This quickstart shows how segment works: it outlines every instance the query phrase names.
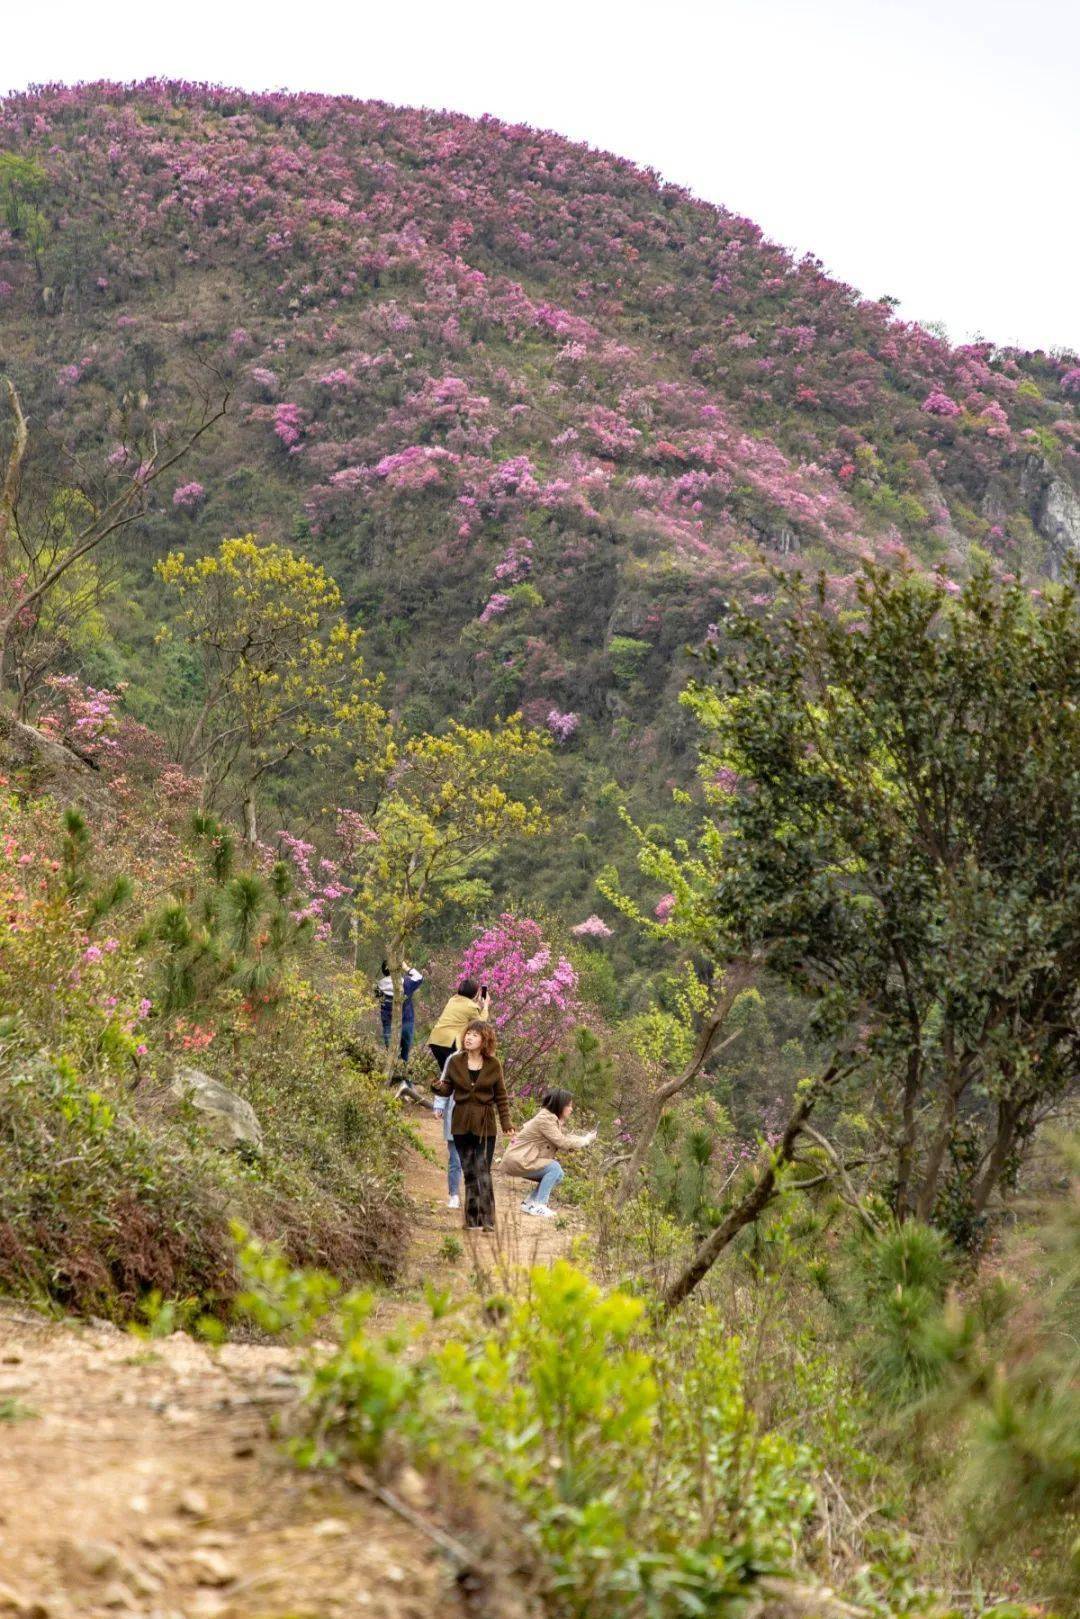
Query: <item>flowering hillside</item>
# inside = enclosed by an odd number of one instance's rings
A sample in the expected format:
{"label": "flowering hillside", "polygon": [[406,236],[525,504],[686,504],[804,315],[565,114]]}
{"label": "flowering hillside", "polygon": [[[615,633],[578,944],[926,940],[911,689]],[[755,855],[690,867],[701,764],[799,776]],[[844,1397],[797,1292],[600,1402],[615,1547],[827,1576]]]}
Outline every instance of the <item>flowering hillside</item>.
{"label": "flowering hillside", "polygon": [[[300,544],[332,569],[398,702],[428,725],[451,713],[481,721],[519,706],[565,750],[619,750],[643,769],[670,758],[683,644],[704,635],[732,591],[765,607],[773,590],[767,563],[825,570],[839,604],[861,553],[901,554],[958,572],[976,542],[1018,573],[1052,572],[1080,538],[1080,366],[1075,358],[948,344],[771,244],[751,221],[705,204],[625,161],[522,126],[318,96],[250,95],[197,84],[41,88],[0,103],[0,365],[15,377],[30,415],[84,459],[122,462],[129,401],[168,421],[193,377],[231,391],[228,418],[153,495],[146,520],[122,542],[130,579],[147,587],[150,565],[171,545],[199,551],[236,532]],[[136,633],[95,676],[149,681]]]}

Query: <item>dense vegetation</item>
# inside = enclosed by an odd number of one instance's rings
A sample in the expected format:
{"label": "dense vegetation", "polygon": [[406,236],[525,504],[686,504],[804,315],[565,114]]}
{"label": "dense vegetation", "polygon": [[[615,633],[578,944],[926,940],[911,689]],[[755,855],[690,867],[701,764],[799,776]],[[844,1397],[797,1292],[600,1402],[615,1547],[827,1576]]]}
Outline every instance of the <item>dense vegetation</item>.
{"label": "dense vegetation", "polygon": [[[590,907],[590,879],[619,840],[596,790],[615,774],[649,820],[659,782],[690,767],[693,733],[677,704],[684,644],[699,640],[733,593],[763,607],[776,590],[768,564],[826,570],[831,600],[846,602],[861,553],[902,554],[961,573],[974,543],[1017,572],[1055,571],[1080,531],[1076,358],[948,344],[768,243],[750,221],[702,204],[626,162],[525,128],[311,96],[250,96],[195,85],[43,89],[7,99],[0,114],[0,362],[20,388],[37,452],[55,465],[62,445],[92,480],[140,471],[162,439],[229,394],[228,413],[171,472],[149,485],[144,516],[116,542],[122,565],[96,634],[79,633],[78,659],[92,686],[127,684],[133,712],[159,729],[198,683],[182,648],[152,649],[164,605],[149,570],[171,548],[204,553],[228,533],[295,545],[335,577],[372,671],[388,675],[388,701],[412,729],[436,728],[449,715],[480,726],[517,709],[557,741],[564,798],[581,802],[579,862],[557,864],[538,851],[518,870],[562,907]],[[277,814],[298,833],[319,809],[289,770],[276,785]]]}
{"label": "dense vegetation", "polygon": [[[360,1465],[376,1487],[415,1464],[471,1546],[497,1509],[517,1584],[557,1619],[792,1613],[1065,1615],[1080,1592],[1075,1109],[1079,1048],[1080,826],[1079,367],[1074,358],[948,345],[767,244],[755,228],[615,159],[531,130],[344,101],[156,84],[39,90],[0,107],[0,367],[9,378],[0,462],[0,1287],[56,1311],[183,1322],[218,1336],[239,1309],[263,1330],[314,1340],[302,1463]],[[568,1187],[583,1234],[575,1259],[506,1289],[432,1291],[430,1330],[372,1331],[373,1293],[399,1278],[411,1218],[400,1172],[409,1129],[387,1086],[371,981],[384,957],[394,978],[419,957],[428,1012],[462,975],[489,984],[517,1117],[554,1078],[600,1126],[606,1149]],[[193,1069],[232,1094],[233,1138],[211,1131]]]}

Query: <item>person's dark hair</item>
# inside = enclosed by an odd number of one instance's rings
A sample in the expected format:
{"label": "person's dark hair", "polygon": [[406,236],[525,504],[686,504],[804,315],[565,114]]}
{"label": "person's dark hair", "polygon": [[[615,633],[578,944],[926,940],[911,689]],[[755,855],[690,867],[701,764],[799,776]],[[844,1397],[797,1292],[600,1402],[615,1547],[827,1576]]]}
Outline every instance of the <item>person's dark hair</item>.
{"label": "person's dark hair", "polygon": [[470,978],[465,978],[459,984],[457,990],[457,994],[474,1000],[477,996],[479,991],[479,986],[477,982]]}
{"label": "person's dark hair", "polygon": [[390,971],[389,966],[386,960],[383,960],[381,967],[381,974],[384,976],[388,976]]}
{"label": "person's dark hair", "polygon": [[484,1059],[494,1057],[496,1049],[496,1033],[493,1025],[489,1022],[481,1020],[472,1020],[463,1032],[462,1041],[462,1047],[464,1051],[464,1036],[470,1033],[479,1033],[481,1037],[480,1051]]}
{"label": "person's dark hair", "polygon": [[568,1090],[561,1088],[554,1088],[544,1092],[541,1098],[541,1107],[553,1113],[556,1117],[560,1118],[568,1105],[573,1101],[572,1095]]}

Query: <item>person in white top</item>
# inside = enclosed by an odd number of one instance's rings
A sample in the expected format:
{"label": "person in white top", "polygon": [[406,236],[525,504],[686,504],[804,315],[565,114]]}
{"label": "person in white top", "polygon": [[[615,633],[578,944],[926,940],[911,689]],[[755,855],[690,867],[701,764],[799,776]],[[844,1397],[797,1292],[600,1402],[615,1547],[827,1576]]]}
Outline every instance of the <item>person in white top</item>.
{"label": "person in white top", "polygon": [[552,1191],[563,1180],[565,1173],[558,1157],[563,1151],[581,1149],[592,1145],[598,1135],[595,1130],[580,1134],[572,1134],[565,1128],[573,1109],[573,1098],[569,1091],[557,1088],[544,1092],[539,1110],[511,1139],[500,1165],[503,1174],[536,1182],[536,1190],[520,1205],[525,1213],[547,1218],[554,1217],[549,1202]]}

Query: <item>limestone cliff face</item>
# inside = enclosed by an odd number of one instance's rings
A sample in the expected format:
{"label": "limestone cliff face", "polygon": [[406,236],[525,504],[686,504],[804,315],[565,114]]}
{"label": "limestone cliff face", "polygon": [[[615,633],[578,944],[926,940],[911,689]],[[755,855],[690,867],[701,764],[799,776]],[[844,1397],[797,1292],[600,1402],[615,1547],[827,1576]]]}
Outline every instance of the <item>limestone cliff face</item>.
{"label": "limestone cliff face", "polygon": [[1063,562],[1068,556],[1080,557],[1080,497],[1074,489],[1053,471],[1041,457],[1030,457],[1021,474],[1021,491],[1026,500],[1036,530],[1046,543],[1045,568],[1051,579],[1059,579]]}
{"label": "limestone cliff face", "polygon": [[34,727],[18,722],[9,714],[0,709],[0,770],[8,779],[8,784],[16,790],[34,796],[48,795],[60,803],[99,807],[108,799],[104,783],[94,766],[62,742],[49,737]]}

